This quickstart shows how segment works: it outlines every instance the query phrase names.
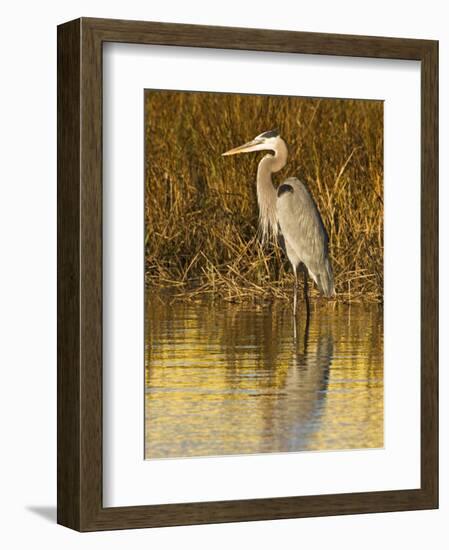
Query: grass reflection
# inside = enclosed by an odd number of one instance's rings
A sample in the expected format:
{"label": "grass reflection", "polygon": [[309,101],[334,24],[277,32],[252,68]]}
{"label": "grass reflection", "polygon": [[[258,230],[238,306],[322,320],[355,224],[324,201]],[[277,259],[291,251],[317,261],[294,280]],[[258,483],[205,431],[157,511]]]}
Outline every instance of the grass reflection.
{"label": "grass reflection", "polygon": [[376,305],[334,306],[317,301],[308,328],[304,318],[299,317],[295,339],[290,308],[283,303],[274,303],[265,307],[219,303],[204,299],[197,302],[171,302],[169,297],[154,294],[149,296],[146,319],[146,458],[157,458],[316,450],[329,450],[359,448],[377,448],[383,446],[383,372],[382,309]]}

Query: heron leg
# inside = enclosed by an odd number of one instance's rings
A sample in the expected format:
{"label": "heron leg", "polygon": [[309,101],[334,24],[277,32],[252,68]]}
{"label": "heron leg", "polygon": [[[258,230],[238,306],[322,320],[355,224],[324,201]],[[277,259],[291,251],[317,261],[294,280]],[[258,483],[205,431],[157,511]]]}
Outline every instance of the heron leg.
{"label": "heron leg", "polygon": [[308,291],[308,278],[307,269],[303,263],[302,268],[303,272],[304,288],[304,299],[306,304],[307,322],[308,323],[310,316],[310,305]]}
{"label": "heron leg", "polygon": [[296,317],[297,305],[297,290],[298,284],[297,267],[293,265],[294,278],[295,276],[294,287],[293,306],[293,316]]}

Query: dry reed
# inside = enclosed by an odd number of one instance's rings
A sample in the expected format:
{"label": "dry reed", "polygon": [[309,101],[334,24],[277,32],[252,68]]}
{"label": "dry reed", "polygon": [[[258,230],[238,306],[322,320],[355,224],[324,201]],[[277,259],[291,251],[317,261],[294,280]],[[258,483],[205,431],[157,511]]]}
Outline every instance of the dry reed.
{"label": "dry reed", "polygon": [[278,127],[289,148],[288,165],[273,178],[276,185],[289,176],[298,176],[307,185],[317,204],[328,232],[338,299],[382,301],[383,291],[383,103],[378,101],[327,99],[161,91],[147,91],[145,95],[145,225],[146,282],[149,287],[170,287],[178,298],[190,298],[207,293],[230,301],[278,299],[290,299],[293,278],[289,264],[283,253],[274,243],[262,246],[258,233],[258,216],[255,184],[257,163],[263,153],[224,158],[221,153],[252,138],[263,131]]}

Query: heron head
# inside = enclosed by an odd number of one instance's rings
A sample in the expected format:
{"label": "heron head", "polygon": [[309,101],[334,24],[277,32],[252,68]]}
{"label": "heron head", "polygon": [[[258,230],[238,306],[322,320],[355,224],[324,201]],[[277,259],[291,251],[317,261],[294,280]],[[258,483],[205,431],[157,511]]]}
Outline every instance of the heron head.
{"label": "heron head", "polygon": [[280,141],[282,141],[278,130],[273,130],[264,132],[255,137],[254,139],[242,145],[229,150],[222,154],[222,156],[226,156],[233,155],[237,154],[265,150],[269,150],[276,151],[278,147]]}

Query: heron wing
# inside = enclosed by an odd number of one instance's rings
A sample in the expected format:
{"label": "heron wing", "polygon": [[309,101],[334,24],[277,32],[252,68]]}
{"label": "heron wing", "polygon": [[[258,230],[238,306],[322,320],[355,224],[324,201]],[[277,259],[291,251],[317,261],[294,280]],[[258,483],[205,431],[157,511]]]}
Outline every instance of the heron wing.
{"label": "heron wing", "polygon": [[289,178],[277,189],[277,211],[279,224],[287,245],[285,249],[295,251],[289,257],[290,261],[297,267],[295,263],[298,259],[305,264],[311,277],[315,281],[321,292],[327,296],[334,295],[333,275],[328,253],[328,237],[318,210],[314,201],[306,186],[296,178]]}

